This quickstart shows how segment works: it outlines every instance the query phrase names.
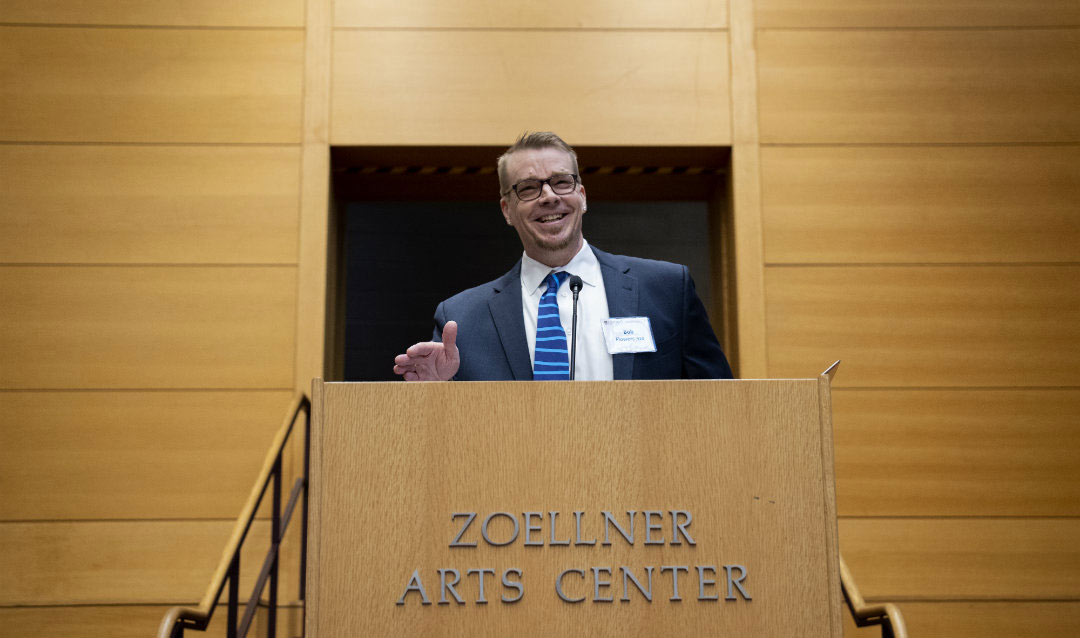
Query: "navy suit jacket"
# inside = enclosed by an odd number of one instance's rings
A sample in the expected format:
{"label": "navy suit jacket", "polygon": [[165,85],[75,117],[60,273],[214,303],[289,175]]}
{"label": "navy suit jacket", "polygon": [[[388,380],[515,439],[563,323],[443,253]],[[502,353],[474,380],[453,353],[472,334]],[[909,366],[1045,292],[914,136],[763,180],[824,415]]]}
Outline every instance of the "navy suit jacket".
{"label": "navy suit jacket", "polygon": [[[730,367],[710,325],[687,268],[678,264],[609,254],[592,247],[600,265],[611,317],[649,316],[657,349],[656,353],[613,354],[613,375],[615,380],[697,378],[732,379]],[[458,322],[457,344],[462,365],[453,379],[465,381],[496,380],[533,380],[533,375],[523,319],[519,261],[509,272],[494,281],[464,291],[440,303],[436,311],[434,340],[441,341],[442,328],[450,319]]]}

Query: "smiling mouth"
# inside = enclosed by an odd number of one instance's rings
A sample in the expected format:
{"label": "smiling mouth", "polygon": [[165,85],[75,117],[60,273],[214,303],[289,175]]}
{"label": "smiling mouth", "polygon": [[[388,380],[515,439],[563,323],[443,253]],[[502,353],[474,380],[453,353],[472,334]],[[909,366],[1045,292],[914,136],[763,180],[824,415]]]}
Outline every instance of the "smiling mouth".
{"label": "smiling mouth", "polygon": [[549,223],[556,222],[564,218],[567,215],[564,213],[558,213],[556,214],[552,214],[546,215],[537,219],[538,222],[543,223]]}

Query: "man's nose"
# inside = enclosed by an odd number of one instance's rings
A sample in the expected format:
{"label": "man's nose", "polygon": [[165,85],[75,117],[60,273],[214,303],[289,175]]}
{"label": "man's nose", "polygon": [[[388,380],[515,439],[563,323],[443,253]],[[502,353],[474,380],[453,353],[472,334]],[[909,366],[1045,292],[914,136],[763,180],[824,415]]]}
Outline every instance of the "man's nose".
{"label": "man's nose", "polygon": [[542,188],[541,192],[540,199],[546,201],[550,201],[559,197],[552,189],[550,183],[544,182],[541,187]]}

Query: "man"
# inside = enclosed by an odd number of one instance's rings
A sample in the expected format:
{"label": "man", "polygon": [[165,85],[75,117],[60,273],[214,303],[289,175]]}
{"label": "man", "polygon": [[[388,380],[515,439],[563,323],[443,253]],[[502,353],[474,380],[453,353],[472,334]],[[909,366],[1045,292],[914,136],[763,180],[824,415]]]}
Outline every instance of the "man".
{"label": "man", "polygon": [[[582,218],[587,209],[585,187],[581,183],[575,151],[554,133],[525,134],[499,158],[500,204],[506,223],[515,229],[525,250],[522,259],[504,276],[443,301],[436,310],[434,341],[415,344],[395,358],[394,372],[409,380],[557,380],[570,378],[570,357],[577,380],[705,378],[732,378],[730,369],[685,266],[609,254],[589,246],[582,235]],[[571,357],[573,298],[570,288],[580,286],[575,357]]]}

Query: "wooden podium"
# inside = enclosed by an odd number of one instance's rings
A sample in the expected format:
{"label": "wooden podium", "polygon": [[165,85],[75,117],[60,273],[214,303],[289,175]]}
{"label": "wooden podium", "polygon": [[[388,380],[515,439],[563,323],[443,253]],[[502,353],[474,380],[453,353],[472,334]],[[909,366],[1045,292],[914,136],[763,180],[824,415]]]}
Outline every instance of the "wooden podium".
{"label": "wooden podium", "polygon": [[829,381],[820,379],[710,381],[395,383],[314,383],[309,548],[306,628],[308,636],[842,636]]}

